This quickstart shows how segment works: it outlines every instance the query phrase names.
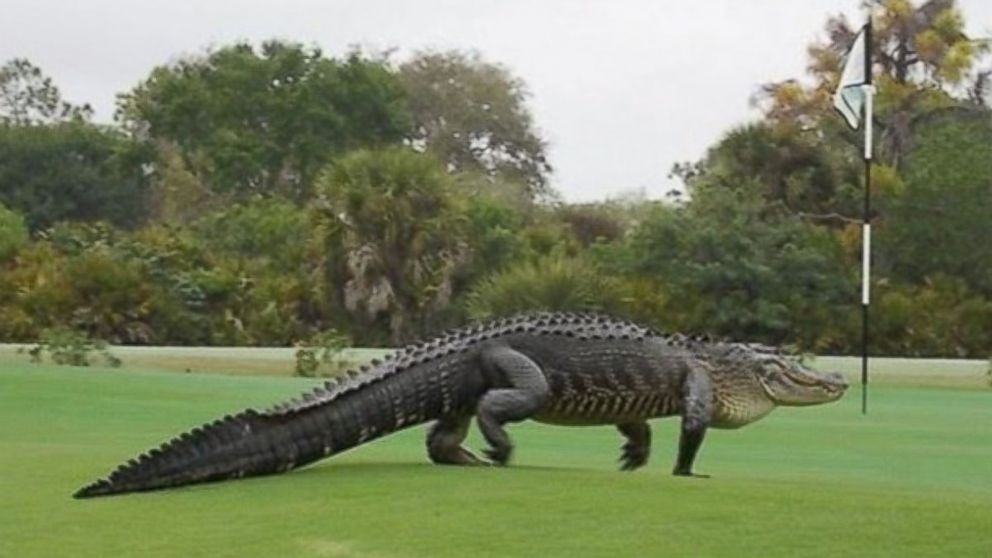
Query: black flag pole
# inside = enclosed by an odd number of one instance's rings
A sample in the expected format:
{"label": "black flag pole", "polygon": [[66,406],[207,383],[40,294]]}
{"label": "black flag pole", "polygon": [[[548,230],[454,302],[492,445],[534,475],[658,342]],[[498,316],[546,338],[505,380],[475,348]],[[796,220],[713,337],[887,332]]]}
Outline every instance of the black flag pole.
{"label": "black flag pole", "polygon": [[863,247],[862,292],[862,372],[861,376],[862,392],[862,414],[867,414],[868,377],[870,278],[871,260],[871,225],[870,221],[871,201],[871,180],[873,99],[872,66],[871,56],[872,48],[872,23],[869,15],[865,28],[864,63],[864,90],[865,94],[864,115],[865,136],[864,141],[864,198],[862,240]]}
{"label": "black flag pole", "polygon": [[866,24],[855,37],[844,62],[839,79],[837,91],[834,95],[834,106],[852,130],[857,130],[860,126],[864,126],[864,205],[862,223],[862,359],[862,414],[866,414],[869,371],[869,322],[871,247],[871,172],[874,87],[872,77],[872,26],[871,17],[869,12]]}

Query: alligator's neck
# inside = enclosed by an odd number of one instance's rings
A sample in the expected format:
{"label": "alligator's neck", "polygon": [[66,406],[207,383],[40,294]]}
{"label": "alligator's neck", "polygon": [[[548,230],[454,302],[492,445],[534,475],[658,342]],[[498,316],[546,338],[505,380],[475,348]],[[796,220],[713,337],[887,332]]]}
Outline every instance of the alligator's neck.
{"label": "alligator's neck", "polygon": [[771,412],[777,406],[763,393],[754,393],[749,390],[743,391],[735,391],[731,389],[722,389],[718,387],[715,391],[714,398],[714,411],[711,426],[718,428],[732,429],[741,427],[759,420]]}

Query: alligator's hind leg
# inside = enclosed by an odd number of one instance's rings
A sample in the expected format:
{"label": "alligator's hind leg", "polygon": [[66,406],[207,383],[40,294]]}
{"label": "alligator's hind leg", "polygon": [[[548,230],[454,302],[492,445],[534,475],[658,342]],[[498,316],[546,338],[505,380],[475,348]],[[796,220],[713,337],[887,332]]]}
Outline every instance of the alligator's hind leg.
{"label": "alligator's hind leg", "polygon": [[538,365],[525,355],[508,347],[495,347],[486,350],[482,355],[482,364],[489,376],[498,379],[500,384],[511,387],[488,390],[480,400],[477,410],[478,423],[483,434],[491,448],[483,452],[497,464],[504,465],[509,461],[513,448],[511,440],[503,427],[507,422],[517,422],[530,417],[541,408],[549,392],[547,380]]}
{"label": "alligator's hind leg", "polygon": [[486,465],[486,462],[461,445],[467,434],[471,421],[471,414],[453,415],[439,419],[429,430],[426,443],[429,457],[434,463],[441,464],[464,465]]}
{"label": "alligator's hind leg", "polygon": [[650,455],[651,437],[650,425],[646,422],[631,422],[617,425],[618,430],[624,435],[627,441],[622,448],[623,452],[620,460],[622,464],[620,470],[630,471],[634,470],[646,464]]}

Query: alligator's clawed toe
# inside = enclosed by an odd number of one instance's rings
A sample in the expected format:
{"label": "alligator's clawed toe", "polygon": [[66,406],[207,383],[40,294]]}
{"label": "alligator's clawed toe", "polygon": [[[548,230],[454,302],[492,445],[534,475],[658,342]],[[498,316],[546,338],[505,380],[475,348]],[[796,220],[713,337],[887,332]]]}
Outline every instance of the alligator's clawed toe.
{"label": "alligator's clawed toe", "polygon": [[463,464],[471,466],[489,466],[493,464],[491,462],[476,455],[472,452],[463,448]]}
{"label": "alligator's clawed toe", "polygon": [[505,466],[509,461],[512,451],[512,447],[500,447],[498,448],[491,448],[483,450],[483,452],[491,461],[493,465],[500,466]]}
{"label": "alligator's clawed toe", "polygon": [[708,479],[712,476],[708,474],[702,474],[694,473],[690,471],[681,471],[675,470],[677,471],[673,471],[673,475],[676,476],[703,479]]}
{"label": "alligator's clawed toe", "polygon": [[622,448],[622,454],[618,461],[621,463],[620,471],[633,471],[645,465],[648,460],[648,454],[642,447],[629,444],[625,444]]}

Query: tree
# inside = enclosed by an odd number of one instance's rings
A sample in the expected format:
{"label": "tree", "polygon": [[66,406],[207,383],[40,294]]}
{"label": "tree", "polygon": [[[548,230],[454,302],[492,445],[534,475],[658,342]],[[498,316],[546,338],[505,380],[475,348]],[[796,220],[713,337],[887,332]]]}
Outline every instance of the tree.
{"label": "tree", "polygon": [[147,177],[144,171],[148,156],[141,148],[117,131],[77,121],[53,125],[39,126],[0,126],[0,202],[22,214],[33,231],[67,219],[87,221],[106,220],[120,226],[132,226],[141,223],[146,213]]}
{"label": "tree", "polygon": [[744,186],[730,191],[701,184],[697,187],[689,204],[679,207],[660,204],[630,235],[627,246],[629,271],[641,276],[654,278],[678,296],[670,298],[667,304],[668,320],[687,330],[779,344],[793,342],[807,349],[819,350],[837,347],[844,334],[844,317],[853,296],[853,284],[846,275],[839,243],[827,230],[810,225],[790,216],[769,215],[756,186]]}
{"label": "tree", "polygon": [[414,121],[411,139],[414,146],[431,152],[447,165],[450,171],[472,171],[526,184],[532,197],[552,195],[546,179],[552,168],[546,158],[546,144],[534,128],[533,119],[526,105],[527,93],[523,82],[511,74],[505,67],[485,61],[478,53],[425,51],[399,66],[399,76],[408,95]]}
{"label": "tree", "polygon": [[915,127],[905,165],[902,190],[888,205],[884,222],[879,232],[879,258],[893,275],[916,284],[923,284],[931,277],[942,274],[964,280],[967,286],[987,296],[992,296],[992,247],[985,240],[989,230],[989,217],[992,213],[992,111],[956,109],[935,113]]}
{"label": "tree", "polygon": [[224,207],[206,215],[192,224],[191,228],[197,235],[201,244],[210,249],[212,253],[247,259],[263,260],[285,274],[299,268],[304,261],[309,229],[305,210],[286,200],[276,199],[254,199]]}
{"label": "tree", "polygon": [[710,188],[721,188],[732,191],[742,188],[758,188],[754,194],[761,196],[767,206],[765,213],[799,217],[818,224],[842,226],[849,222],[848,215],[855,215],[861,199],[860,167],[833,149],[831,145],[789,127],[776,127],[763,121],[731,129],[709,150],[705,159],[691,167],[691,172],[683,177],[687,189],[692,192],[698,184],[704,183]]}
{"label": "tree", "polygon": [[382,150],[358,150],[331,164],[319,179],[316,199],[310,204],[319,240],[319,251],[327,260],[323,266],[334,307],[346,310],[361,327],[355,329],[357,343],[383,342],[382,333],[394,345],[410,341],[414,335],[436,327],[452,296],[452,277],[467,258],[465,214],[453,180],[435,158],[404,148],[395,147]]}
{"label": "tree", "polygon": [[332,157],[352,148],[398,143],[411,126],[403,91],[385,63],[352,52],[343,61],[325,57],[320,49],[276,41],[264,42],[258,50],[244,42],[154,69],[148,79],[119,99],[118,117],[127,128],[144,137],[172,141],[178,146],[189,170],[219,193],[282,195],[301,201],[307,198],[317,173]]}
{"label": "tree", "polygon": [[41,70],[26,59],[15,58],[0,66],[0,124],[19,126],[49,124],[71,120],[86,120],[93,114],[90,105],[74,106],[64,101],[59,90],[50,77],[45,76]]}
{"label": "tree", "polygon": [[[874,36],[872,58],[876,63],[875,84],[878,90],[875,117],[881,132],[881,154],[893,166],[898,167],[904,154],[913,119],[932,110],[948,107],[963,101],[960,89],[980,59],[989,49],[988,42],[970,38],[964,33],[965,21],[954,0],[927,0],[915,7],[909,0],[868,0],[863,3],[872,11]],[[848,51],[860,24],[854,26],[843,15],[830,18],[825,27],[827,41],[814,43],[808,48],[809,58],[807,70],[814,82],[808,86],[796,80],[768,84],[764,89],[765,112],[768,117],[779,124],[836,131],[842,126],[832,114],[832,97],[838,82],[844,55]],[[857,141],[853,135],[841,132],[852,141]]]}

